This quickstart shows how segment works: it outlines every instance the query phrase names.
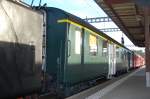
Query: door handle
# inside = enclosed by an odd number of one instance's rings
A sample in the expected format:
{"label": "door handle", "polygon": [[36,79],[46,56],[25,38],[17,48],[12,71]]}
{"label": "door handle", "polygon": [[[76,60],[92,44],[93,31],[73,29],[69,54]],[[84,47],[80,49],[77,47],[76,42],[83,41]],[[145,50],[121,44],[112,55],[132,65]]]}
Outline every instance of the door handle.
{"label": "door handle", "polygon": [[68,40],[68,57],[72,56],[71,55],[71,42],[72,41]]}

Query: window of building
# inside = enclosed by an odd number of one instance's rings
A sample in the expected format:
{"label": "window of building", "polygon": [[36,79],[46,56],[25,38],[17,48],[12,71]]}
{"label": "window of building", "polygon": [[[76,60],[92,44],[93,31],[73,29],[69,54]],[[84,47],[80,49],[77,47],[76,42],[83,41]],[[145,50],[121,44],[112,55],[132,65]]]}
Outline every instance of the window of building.
{"label": "window of building", "polygon": [[90,53],[91,55],[96,56],[98,51],[97,38],[97,37],[93,35],[89,35],[89,41]]}

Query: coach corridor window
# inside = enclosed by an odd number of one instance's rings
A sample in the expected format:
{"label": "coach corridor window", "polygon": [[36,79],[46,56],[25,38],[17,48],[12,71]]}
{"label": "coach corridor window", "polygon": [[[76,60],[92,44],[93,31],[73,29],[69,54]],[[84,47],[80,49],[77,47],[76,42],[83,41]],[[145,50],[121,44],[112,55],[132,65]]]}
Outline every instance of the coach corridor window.
{"label": "coach corridor window", "polygon": [[98,51],[97,38],[96,36],[90,34],[89,37],[89,45],[90,55],[96,56]]}
{"label": "coach corridor window", "polygon": [[118,45],[117,47],[116,45],[116,57],[118,57],[119,59],[120,54],[119,51],[120,53],[119,49]]}
{"label": "coach corridor window", "polygon": [[80,54],[81,52],[81,31],[77,30],[75,32],[75,52],[76,54]]}
{"label": "coach corridor window", "polygon": [[102,46],[102,56],[107,56],[107,41],[104,40]]}

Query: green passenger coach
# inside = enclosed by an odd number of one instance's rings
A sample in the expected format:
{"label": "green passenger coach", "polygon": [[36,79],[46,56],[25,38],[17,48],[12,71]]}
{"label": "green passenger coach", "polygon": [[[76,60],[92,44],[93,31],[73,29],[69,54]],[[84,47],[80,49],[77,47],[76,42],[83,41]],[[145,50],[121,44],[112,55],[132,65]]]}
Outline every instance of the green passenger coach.
{"label": "green passenger coach", "polygon": [[[108,36],[89,24],[81,19],[77,17],[59,9],[55,8],[51,8],[47,7],[49,8],[43,8],[43,9],[46,13],[46,67],[45,65],[46,79],[45,90],[50,90],[48,89],[55,90],[57,94],[58,93],[63,95],[68,96],[86,88],[89,88],[97,79],[106,78],[111,78],[111,76],[115,75],[117,71],[121,72],[123,71],[127,71],[128,66],[124,64],[127,58],[121,58],[122,53],[123,49],[129,51],[123,46]],[[118,52],[119,57],[115,58],[117,54]]]}

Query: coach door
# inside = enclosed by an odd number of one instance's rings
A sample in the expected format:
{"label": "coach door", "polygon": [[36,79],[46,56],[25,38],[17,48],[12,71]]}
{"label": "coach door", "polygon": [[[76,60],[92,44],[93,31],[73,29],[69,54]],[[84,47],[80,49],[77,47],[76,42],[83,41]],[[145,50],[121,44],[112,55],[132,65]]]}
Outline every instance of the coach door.
{"label": "coach door", "polygon": [[68,37],[68,64],[73,64],[80,65],[81,63],[81,54],[82,50],[81,52],[82,44],[82,29],[76,26],[72,25],[70,25]]}
{"label": "coach door", "polygon": [[113,44],[108,44],[108,52],[109,66],[109,71],[108,74],[110,78],[113,74],[114,76],[116,72],[116,56],[115,45]]}
{"label": "coach door", "polygon": [[70,24],[69,29],[68,38],[67,42],[68,46],[66,47],[68,47],[67,60],[66,77],[66,81],[70,83],[76,83],[82,80],[83,66],[81,65],[82,63],[82,59],[81,61],[82,55],[82,28]]}

